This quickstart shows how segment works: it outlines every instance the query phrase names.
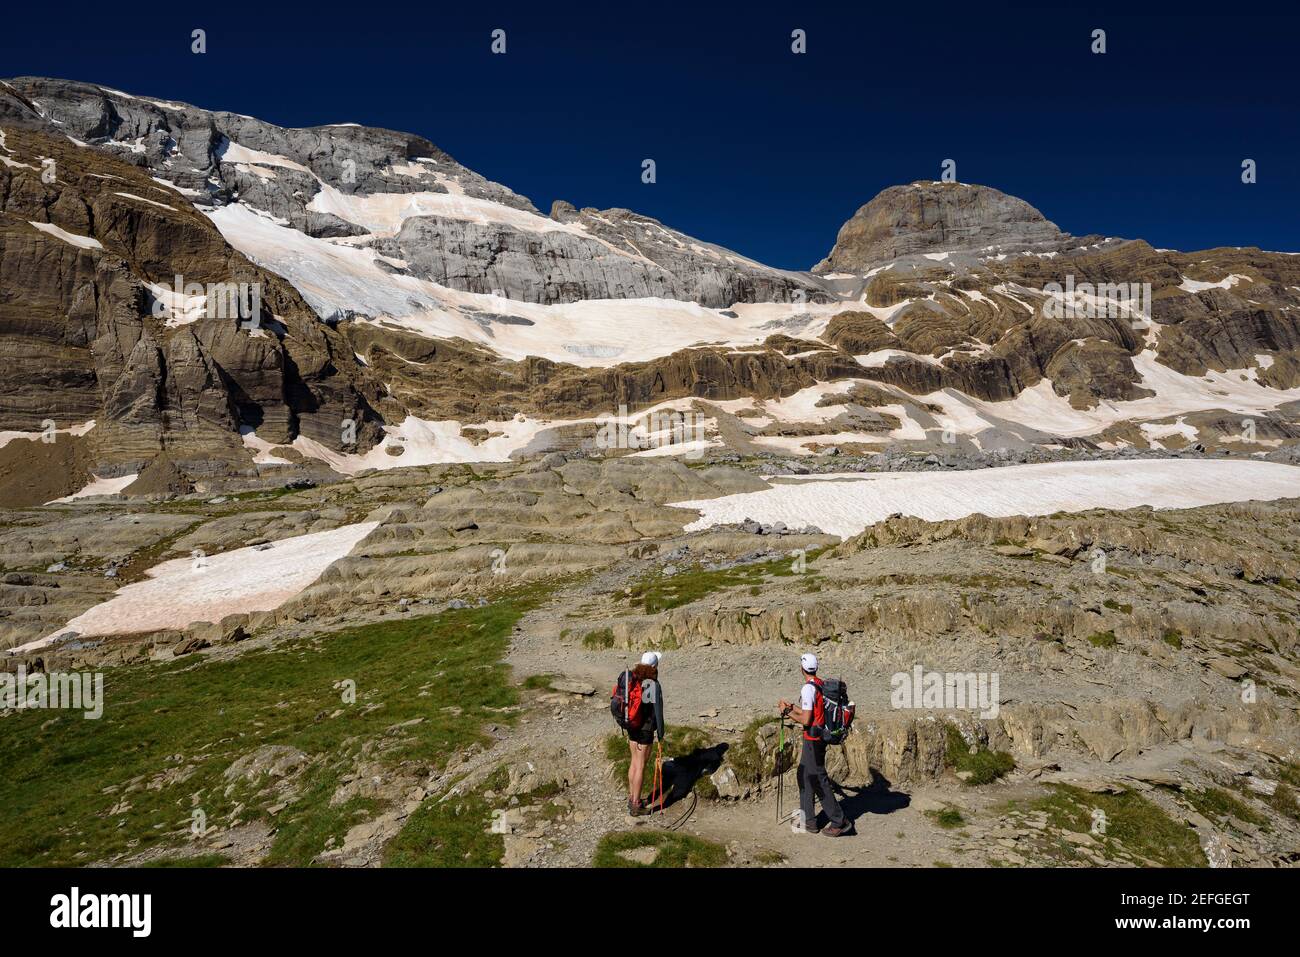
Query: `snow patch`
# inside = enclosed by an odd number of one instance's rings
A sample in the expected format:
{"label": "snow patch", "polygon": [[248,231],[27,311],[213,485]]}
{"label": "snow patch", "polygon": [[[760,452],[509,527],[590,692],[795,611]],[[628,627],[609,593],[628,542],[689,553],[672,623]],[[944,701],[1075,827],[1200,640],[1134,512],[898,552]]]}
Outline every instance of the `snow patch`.
{"label": "snow patch", "polygon": [[122,587],[115,596],[73,619],[55,633],[15,649],[16,654],[45,646],[67,631],[76,632],[79,637],[144,632],[162,629],[182,629],[194,621],[215,622],[230,614],[273,610],[314,582],[330,564],[345,556],[381,523],[367,522],[276,541],[269,548],[245,547],[198,559],[184,557],[163,562],[146,571],[148,579]]}
{"label": "snow patch", "polygon": [[95,249],[102,250],[103,246],[99,241],[93,238],[69,232],[53,224],[29,221],[30,225],[43,232],[76,247],[84,249]]}
{"label": "snow patch", "polygon": [[1180,277],[1182,280],[1177,288],[1192,293],[1214,288],[1228,289],[1243,281],[1252,281],[1249,277],[1237,274],[1231,274],[1217,282],[1208,282]]}
{"label": "snow patch", "polygon": [[449,192],[346,194],[323,182],[321,188],[308,205],[307,210],[332,214],[364,228],[376,236],[395,236],[407,218],[418,216],[435,216],[483,224],[499,224],[534,233],[557,231],[588,235],[580,226],[560,223],[534,213],[486,200]]}
{"label": "snow patch", "polygon": [[169,287],[149,282],[147,286],[155,299],[162,306],[161,315],[165,318],[164,325],[169,328],[190,324],[204,317],[206,309],[206,295],[187,296]]}
{"label": "snow patch", "polygon": [[92,476],[92,481],[75,493],[46,503],[47,505],[69,503],[76,500],[95,496],[119,494],[138,478],[138,472],[122,476],[113,478],[100,478]]}
{"label": "snow patch", "polygon": [[281,167],[295,170],[313,175],[310,169],[284,156],[244,147],[236,142],[227,139],[222,141],[216,152],[218,161],[235,164]]}
{"label": "snow patch", "polygon": [[[378,266],[375,251],[349,244],[314,238],[271,220],[242,205],[234,204],[205,212],[229,243],[254,261],[288,279],[321,317],[353,313],[430,338],[461,337],[487,346],[501,356],[517,360],[533,355],[586,367],[652,359],[696,344],[754,345],[796,320],[805,335],[817,335],[834,313],[851,307],[843,303],[801,304],[797,309],[785,303],[736,304],[731,310],[708,309],[692,302],[655,298],[583,301],[550,305],[521,302],[490,295],[458,291],[412,276],[391,273]],[[496,323],[481,317],[504,316],[526,319],[528,323]]]}
{"label": "snow patch", "polygon": [[1210,504],[1300,496],[1300,469],[1284,464],[1244,461],[1203,461],[1170,459],[1036,464],[966,471],[940,472],[820,475],[789,483],[774,484],[767,490],[672,504],[698,510],[702,517],[685,527],[688,532],[752,518],[767,523],[781,521],[790,527],[814,526],[845,538],[897,512],[932,521],[958,519],[978,512],[995,517],[1050,514],[1057,511],[1075,512],[1095,508],[1124,509],[1147,505],[1157,508],[1187,508]]}
{"label": "snow patch", "polygon": [[128,192],[116,192],[115,195],[156,206],[162,208],[173,211],[177,211],[174,207],[167,204],[148,199]]}
{"label": "snow patch", "polygon": [[274,455],[272,451],[276,446],[258,437],[251,427],[243,426],[240,431],[242,444],[254,452],[254,463],[260,465],[291,465],[294,463]]}
{"label": "snow patch", "polygon": [[[22,440],[39,441],[47,432],[0,431],[0,449],[4,448],[9,442],[16,440]],[[54,434],[61,433],[79,437],[93,429],[96,423],[94,419],[65,429],[53,429]]]}
{"label": "snow patch", "polygon": [[1179,416],[1174,423],[1141,423],[1139,427],[1148,440],[1153,442],[1173,436],[1180,435],[1190,443],[1197,442],[1198,432],[1197,428],[1185,422],[1185,417]]}

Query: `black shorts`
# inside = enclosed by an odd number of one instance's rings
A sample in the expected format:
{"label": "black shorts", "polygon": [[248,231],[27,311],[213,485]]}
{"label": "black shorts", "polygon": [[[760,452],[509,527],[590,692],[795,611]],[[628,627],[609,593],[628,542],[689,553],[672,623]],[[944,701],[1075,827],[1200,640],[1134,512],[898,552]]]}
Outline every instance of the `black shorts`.
{"label": "black shorts", "polygon": [[649,745],[653,743],[655,735],[655,727],[653,721],[646,721],[638,728],[633,729],[629,727],[628,732],[629,740],[635,743],[643,745]]}

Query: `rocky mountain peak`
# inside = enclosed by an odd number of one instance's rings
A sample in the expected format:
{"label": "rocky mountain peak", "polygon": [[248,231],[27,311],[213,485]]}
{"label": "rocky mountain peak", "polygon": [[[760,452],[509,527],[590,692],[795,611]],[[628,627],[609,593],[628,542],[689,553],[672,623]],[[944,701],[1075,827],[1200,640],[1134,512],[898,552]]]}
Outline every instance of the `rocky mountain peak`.
{"label": "rocky mountain peak", "polygon": [[550,219],[562,223],[568,223],[577,220],[579,217],[578,211],[573,204],[565,200],[558,199],[553,202],[550,214]]}
{"label": "rocky mountain peak", "polygon": [[909,255],[933,251],[970,250],[995,245],[1026,247],[1041,243],[1057,243],[1066,236],[1029,203],[988,186],[932,181],[919,181],[885,189],[860,208],[841,228],[831,253],[812,270],[816,273],[844,272],[860,273],[877,264]]}

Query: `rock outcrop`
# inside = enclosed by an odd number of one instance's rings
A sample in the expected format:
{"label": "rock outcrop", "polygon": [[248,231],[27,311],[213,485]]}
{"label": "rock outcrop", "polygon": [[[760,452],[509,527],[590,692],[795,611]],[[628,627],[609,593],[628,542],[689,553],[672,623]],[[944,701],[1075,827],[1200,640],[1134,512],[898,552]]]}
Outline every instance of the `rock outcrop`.
{"label": "rock outcrop", "polygon": [[840,230],[834,247],[826,259],[813,268],[815,273],[864,273],[875,265],[908,255],[978,249],[995,244],[1027,248],[1036,244],[1056,244],[1064,237],[1059,229],[1030,204],[989,187],[960,183],[920,181],[886,189],[858,210]]}

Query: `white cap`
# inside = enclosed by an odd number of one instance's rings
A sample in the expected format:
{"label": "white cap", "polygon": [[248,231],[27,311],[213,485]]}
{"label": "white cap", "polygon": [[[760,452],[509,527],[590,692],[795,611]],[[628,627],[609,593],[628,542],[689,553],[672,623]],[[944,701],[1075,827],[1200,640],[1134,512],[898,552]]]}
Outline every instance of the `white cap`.
{"label": "white cap", "polygon": [[647,651],[641,658],[640,664],[657,668],[660,658],[658,653],[653,651]]}
{"label": "white cap", "polygon": [[811,653],[805,653],[801,656],[800,661],[802,670],[811,674],[816,673],[818,666],[818,660],[815,654]]}

